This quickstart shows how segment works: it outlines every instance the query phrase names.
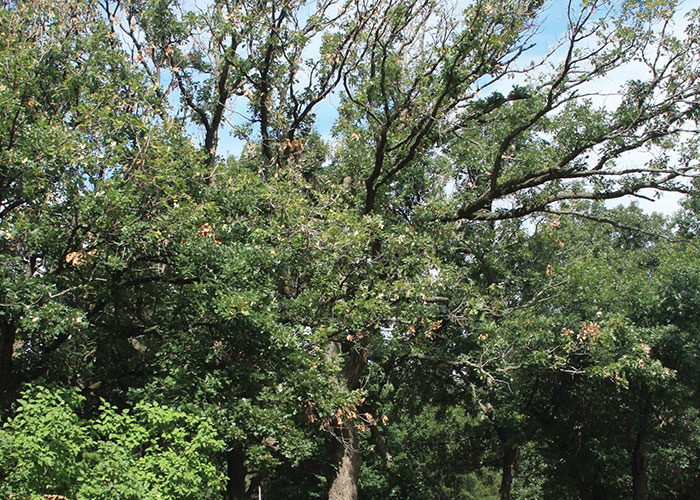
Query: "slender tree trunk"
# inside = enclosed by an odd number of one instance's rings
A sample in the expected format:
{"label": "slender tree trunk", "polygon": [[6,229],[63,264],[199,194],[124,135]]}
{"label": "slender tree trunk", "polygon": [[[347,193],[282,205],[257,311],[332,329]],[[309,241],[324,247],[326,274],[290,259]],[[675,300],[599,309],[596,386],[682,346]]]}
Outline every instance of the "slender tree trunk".
{"label": "slender tree trunk", "polygon": [[638,432],[633,453],[632,464],[633,500],[648,500],[648,485],[646,469],[646,458],[643,451],[643,436],[641,432]]}
{"label": "slender tree trunk", "polygon": [[16,329],[12,324],[5,320],[0,323],[1,342],[0,345],[0,409],[5,409],[12,402],[12,389],[14,384],[13,369],[13,354],[14,344],[16,337]]}
{"label": "slender tree trunk", "polygon": [[651,400],[647,385],[642,383],[641,392],[643,401],[640,413],[640,420],[638,430],[635,439],[631,457],[633,500],[648,500],[648,495],[647,461],[644,452],[644,447],[646,436],[646,430],[648,417],[651,409]]}
{"label": "slender tree trunk", "polygon": [[507,445],[502,458],[502,476],[499,491],[499,500],[510,500],[511,496],[512,483],[514,474],[514,470],[517,460],[518,453],[516,449],[509,445]]}

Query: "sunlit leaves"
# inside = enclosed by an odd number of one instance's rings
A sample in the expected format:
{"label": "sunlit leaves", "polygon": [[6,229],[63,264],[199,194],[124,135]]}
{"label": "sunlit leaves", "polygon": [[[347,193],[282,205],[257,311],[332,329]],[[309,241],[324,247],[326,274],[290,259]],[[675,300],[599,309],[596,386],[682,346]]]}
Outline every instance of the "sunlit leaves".
{"label": "sunlit leaves", "polygon": [[100,406],[97,417],[89,420],[80,418],[78,414],[85,399],[74,390],[38,388],[28,392],[19,400],[16,415],[0,429],[0,472],[3,476],[2,492],[7,495],[36,498],[52,495],[90,499],[116,495],[122,498],[177,498],[214,495],[222,490],[223,478],[210,457],[222,450],[223,444],[209,421],[188,413],[163,406],[148,403],[120,411],[105,402]]}

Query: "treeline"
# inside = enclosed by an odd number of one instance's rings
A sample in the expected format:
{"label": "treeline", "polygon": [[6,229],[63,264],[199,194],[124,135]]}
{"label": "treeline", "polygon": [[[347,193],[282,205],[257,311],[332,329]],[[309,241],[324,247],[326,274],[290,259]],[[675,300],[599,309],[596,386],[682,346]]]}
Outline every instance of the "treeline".
{"label": "treeline", "polygon": [[[697,499],[700,483],[699,411],[700,201],[696,189],[700,71],[697,12],[689,12],[685,34],[676,33],[674,2],[585,2],[567,7],[562,35],[545,50],[537,33],[550,6],[537,1],[507,0],[456,5],[410,0],[182,2],[163,0],[3,1],[0,17],[0,364],[0,494],[9,498],[128,499],[517,499]],[[609,209],[604,201],[629,195],[646,196],[645,188],[687,193],[674,217],[644,214],[637,206]],[[590,90],[614,71],[643,67],[644,78],[627,82],[605,103]],[[319,116],[335,101],[338,109],[329,138],[318,134]],[[228,133],[247,144],[241,153],[223,157]]]}

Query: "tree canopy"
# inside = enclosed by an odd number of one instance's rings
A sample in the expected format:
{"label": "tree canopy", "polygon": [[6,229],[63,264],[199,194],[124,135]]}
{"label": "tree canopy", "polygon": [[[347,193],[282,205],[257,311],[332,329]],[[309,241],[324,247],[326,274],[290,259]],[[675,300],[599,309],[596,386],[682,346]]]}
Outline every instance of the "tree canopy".
{"label": "tree canopy", "polygon": [[[222,0],[183,2],[176,0],[7,0],[0,10],[0,242],[0,494],[14,498],[337,499],[693,498],[700,482],[697,322],[700,284],[697,183],[700,76],[700,11],[687,11],[684,30],[678,6],[671,0],[561,3],[526,0],[443,2],[428,0]],[[672,218],[605,203],[628,195],[647,198],[650,191],[685,193],[683,208]],[[239,152],[226,152],[233,139],[244,145]],[[610,92],[610,82],[632,74]]]}

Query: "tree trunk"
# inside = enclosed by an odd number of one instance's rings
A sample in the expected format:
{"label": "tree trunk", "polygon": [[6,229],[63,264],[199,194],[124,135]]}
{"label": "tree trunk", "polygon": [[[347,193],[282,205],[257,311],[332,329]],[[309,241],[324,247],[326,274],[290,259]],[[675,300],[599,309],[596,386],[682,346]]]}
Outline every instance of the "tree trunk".
{"label": "tree trunk", "polygon": [[644,452],[644,446],[645,442],[647,421],[651,406],[650,397],[645,383],[641,388],[643,399],[642,407],[640,413],[640,421],[638,430],[635,439],[631,458],[632,474],[632,478],[633,500],[648,500],[648,494],[647,462]]}
{"label": "tree trunk", "polygon": [[329,500],[357,500],[358,496],[358,480],[361,463],[361,457],[358,449],[357,432],[352,422],[347,422],[343,429],[342,433],[343,443],[338,445],[339,448],[338,459],[339,466],[329,492]]}
{"label": "tree trunk", "polygon": [[511,446],[507,445],[503,455],[502,464],[502,477],[499,492],[499,500],[510,500],[514,470],[517,460],[518,453],[516,449]]}
{"label": "tree trunk", "polygon": [[633,499],[634,500],[648,500],[648,490],[646,468],[646,459],[643,452],[643,446],[641,433],[639,432],[633,453],[632,462]]}
{"label": "tree trunk", "polygon": [[244,500],[247,498],[246,479],[246,468],[244,462],[245,458],[241,449],[237,447],[226,453],[226,460],[228,479],[224,496],[224,500]]}
{"label": "tree trunk", "polygon": [[[329,500],[358,500],[358,481],[361,464],[361,457],[358,447],[357,431],[353,420],[346,420],[340,430],[340,439],[337,445],[337,469],[329,491]],[[367,361],[367,355],[365,350],[356,346],[351,346],[346,359],[342,375],[344,380],[339,381],[339,386],[344,386],[349,390],[355,390],[358,386]],[[337,342],[332,342],[328,351],[329,357],[342,353],[343,346]]]}
{"label": "tree trunk", "polygon": [[13,369],[13,352],[16,335],[16,328],[5,319],[0,325],[1,335],[2,335],[0,347],[0,409],[6,409],[12,401],[12,389],[14,384]]}

